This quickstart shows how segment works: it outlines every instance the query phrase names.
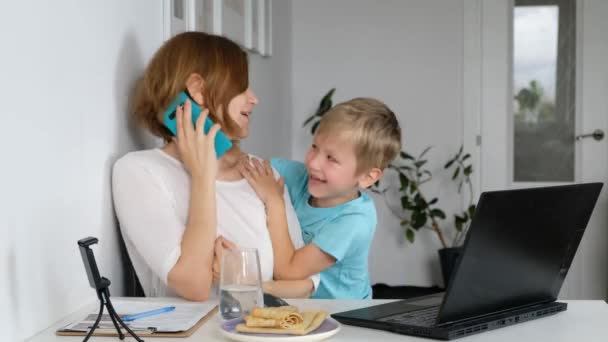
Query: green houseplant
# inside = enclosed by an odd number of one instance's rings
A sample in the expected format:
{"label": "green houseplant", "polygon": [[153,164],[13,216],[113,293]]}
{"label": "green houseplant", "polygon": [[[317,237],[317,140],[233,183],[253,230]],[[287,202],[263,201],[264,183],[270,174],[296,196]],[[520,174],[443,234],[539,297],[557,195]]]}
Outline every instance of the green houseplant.
{"label": "green houseplant", "polygon": [[[464,152],[463,145],[443,166],[443,170],[448,174],[455,186],[455,191],[466,199],[467,205],[463,211],[453,214],[449,223],[445,210],[440,207],[439,198],[426,196],[425,185],[433,179],[433,173],[428,168],[428,161],[426,157],[432,147],[428,146],[416,157],[405,151],[401,151],[397,158],[388,166],[387,172],[393,172],[397,175],[399,180],[397,185],[388,182],[387,177],[375,184],[370,190],[382,197],[393,214],[400,219],[400,223],[409,242],[414,243],[416,234],[421,231],[430,231],[436,236],[442,247],[439,254],[445,284],[451,276],[451,270],[461,251],[461,246],[476,208],[471,177],[473,170],[471,163],[471,155]],[[324,113],[332,107],[332,97],[335,92],[335,87],[324,95],[320,102],[317,111],[304,121],[303,126],[311,125],[311,133],[314,134]],[[400,208],[396,209],[386,197],[389,191],[398,193],[400,200]],[[454,228],[448,235],[448,228]]]}

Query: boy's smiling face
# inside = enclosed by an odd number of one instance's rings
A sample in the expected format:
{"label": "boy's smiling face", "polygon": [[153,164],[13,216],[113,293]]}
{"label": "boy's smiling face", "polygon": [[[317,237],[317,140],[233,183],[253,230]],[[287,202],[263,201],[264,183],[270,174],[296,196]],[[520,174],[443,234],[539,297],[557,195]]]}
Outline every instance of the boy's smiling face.
{"label": "boy's smiling face", "polygon": [[357,161],[353,144],[344,134],[318,134],[314,136],[312,145],[307,153],[305,162],[309,177],[308,189],[313,198],[313,205],[320,207],[330,207],[345,203],[358,197],[363,175],[357,175]]}

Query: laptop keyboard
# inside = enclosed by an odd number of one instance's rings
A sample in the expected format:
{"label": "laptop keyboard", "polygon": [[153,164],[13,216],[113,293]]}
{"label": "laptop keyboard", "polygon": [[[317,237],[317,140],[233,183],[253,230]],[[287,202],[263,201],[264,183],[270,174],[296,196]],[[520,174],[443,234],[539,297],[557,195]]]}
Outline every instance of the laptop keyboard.
{"label": "laptop keyboard", "polygon": [[434,326],[439,312],[440,306],[432,306],[419,310],[411,311],[404,313],[387,317],[382,318],[381,321],[392,323],[414,325],[427,327]]}

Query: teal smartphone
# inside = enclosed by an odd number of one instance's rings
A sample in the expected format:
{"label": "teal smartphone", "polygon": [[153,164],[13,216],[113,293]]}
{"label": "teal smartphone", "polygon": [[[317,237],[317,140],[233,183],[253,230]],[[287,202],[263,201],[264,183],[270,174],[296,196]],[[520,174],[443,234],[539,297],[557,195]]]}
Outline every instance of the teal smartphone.
{"label": "teal smartphone", "polygon": [[[196,122],[202,111],[202,110],[187,91],[182,91],[177,96],[164,113],[163,120],[164,124],[175,137],[176,135],[176,111],[177,107],[182,105],[189,99],[192,106],[192,123],[195,127]],[[224,133],[220,129],[215,138],[215,150],[218,160],[227,151],[232,147],[232,143]],[[204,133],[207,134],[214,123],[209,117],[207,117],[204,124]]]}

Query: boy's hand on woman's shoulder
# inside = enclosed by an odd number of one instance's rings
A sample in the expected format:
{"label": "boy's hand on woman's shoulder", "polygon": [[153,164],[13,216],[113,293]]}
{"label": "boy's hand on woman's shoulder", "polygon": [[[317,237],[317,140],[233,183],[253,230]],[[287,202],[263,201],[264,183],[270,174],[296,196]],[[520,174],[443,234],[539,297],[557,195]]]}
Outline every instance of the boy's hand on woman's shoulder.
{"label": "boy's hand on woman's shoulder", "polygon": [[284,178],[275,179],[273,171],[269,161],[265,160],[262,162],[255,158],[250,159],[246,156],[240,160],[238,168],[243,177],[247,180],[263,203],[267,205],[270,202],[276,200],[282,200],[284,188]]}

